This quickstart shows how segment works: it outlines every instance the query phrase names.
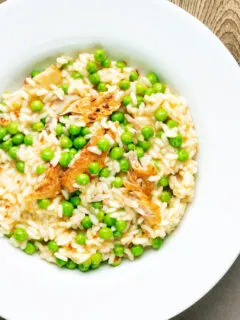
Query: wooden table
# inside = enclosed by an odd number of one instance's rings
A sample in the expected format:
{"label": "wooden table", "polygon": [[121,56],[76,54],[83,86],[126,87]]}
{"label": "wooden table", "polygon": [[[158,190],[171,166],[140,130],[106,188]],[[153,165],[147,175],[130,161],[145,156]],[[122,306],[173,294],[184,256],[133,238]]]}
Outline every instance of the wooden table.
{"label": "wooden table", "polygon": [[212,30],[216,34],[229,50],[236,59],[239,64],[240,62],[240,0],[169,0],[173,3],[179,6],[187,11],[200,20]]}

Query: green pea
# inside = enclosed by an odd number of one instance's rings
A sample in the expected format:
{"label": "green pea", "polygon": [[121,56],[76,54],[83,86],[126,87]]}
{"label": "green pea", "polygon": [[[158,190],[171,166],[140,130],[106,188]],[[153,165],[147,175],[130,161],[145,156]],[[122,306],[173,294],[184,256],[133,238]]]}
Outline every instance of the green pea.
{"label": "green pea", "polygon": [[16,164],[16,168],[18,172],[23,173],[24,173],[25,169],[25,163],[22,161],[17,161]]}
{"label": "green pea", "polygon": [[12,143],[15,145],[19,145],[23,143],[24,139],[24,135],[22,133],[19,133],[15,134],[12,138]]}
{"label": "green pea", "polygon": [[111,67],[111,60],[110,59],[106,59],[101,62],[101,66],[104,68],[108,68]]}
{"label": "green pea", "polygon": [[1,127],[0,125],[0,141],[4,140],[3,139],[7,134],[7,129],[5,127]]}
{"label": "green pea", "polygon": [[141,83],[137,83],[136,86],[136,94],[140,96],[144,96],[147,88],[146,87],[145,85]]}
{"label": "green pea", "polygon": [[104,178],[108,178],[110,175],[110,170],[106,167],[104,167],[104,169],[103,167],[99,173],[99,176]]}
{"label": "green pea", "polygon": [[124,152],[122,148],[120,147],[114,147],[110,152],[110,158],[117,160],[118,160],[122,157]]}
{"label": "green pea", "polygon": [[114,258],[116,259],[112,262],[111,266],[115,267],[120,265],[122,261],[122,259],[118,257],[119,258]]}
{"label": "green pea", "polygon": [[74,207],[78,207],[81,203],[81,198],[80,200],[79,196],[74,196],[70,198],[70,201]]}
{"label": "green pea", "polygon": [[150,126],[144,126],[141,131],[141,132],[145,139],[149,139],[154,136],[154,131],[152,127]]}
{"label": "green pea", "polygon": [[63,84],[63,85],[59,87],[63,90],[64,94],[68,94],[69,85],[65,84]]}
{"label": "green pea", "polygon": [[139,107],[143,102],[144,104],[144,98],[143,97],[138,95],[136,98],[137,98],[137,107]]}
{"label": "green pea", "polygon": [[63,125],[60,123],[58,123],[55,130],[57,136],[63,135],[62,134],[64,130],[63,129]]}
{"label": "green pea", "polygon": [[73,71],[71,74],[71,77],[76,80],[77,79],[83,79],[84,77],[82,74],[77,71]]}
{"label": "green pea", "polygon": [[112,187],[119,188],[123,186],[123,179],[120,177],[116,177],[112,182]]}
{"label": "green pea", "polygon": [[86,216],[82,219],[81,224],[84,229],[86,229],[91,228],[93,224],[90,217],[88,216]]}
{"label": "green pea", "polygon": [[75,240],[77,244],[82,245],[86,244],[87,237],[85,233],[84,232],[80,232],[76,237]]}
{"label": "green pea", "polygon": [[169,184],[169,177],[165,176],[163,177],[159,180],[159,185],[163,187],[167,187]]}
{"label": "green pea", "polygon": [[44,123],[40,121],[41,122],[39,122],[32,124],[32,129],[34,132],[38,132],[42,131],[45,126]]}
{"label": "green pea", "polygon": [[158,77],[154,72],[150,72],[146,74],[146,77],[151,83],[153,85],[159,81]]}
{"label": "green pea", "polygon": [[96,209],[100,209],[104,206],[103,205],[102,201],[97,201],[99,202],[93,202],[92,201],[91,206]]}
{"label": "green pea", "polygon": [[108,139],[103,137],[104,138],[101,138],[99,139],[97,144],[99,149],[102,151],[104,151],[104,152],[109,150],[110,146],[110,143]]}
{"label": "green pea", "polygon": [[189,159],[189,152],[188,154],[187,150],[183,149],[179,149],[177,153],[178,153],[178,160],[181,162],[183,162]]}
{"label": "green pea", "polygon": [[114,238],[119,239],[122,237],[122,232],[118,231],[114,231],[113,234]]}
{"label": "green pea", "polygon": [[100,229],[99,232],[99,237],[103,239],[108,240],[113,238],[113,233],[111,229],[107,227],[104,227]]}
{"label": "green pea", "polygon": [[87,65],[87,71],[91,74],[97,72],[98,68],[97,64],[95,62],[91,61],[89,61]]}
{"label": "green pea", "polygon": [[182,137],[181,135],[177,135],[177,136],[172,138],[168,138],[168,140],[171,146],[175,147],[173,148],[178,148],[182,145],[183,141]]}
{"label": "green pea", "polygon": [[126,172],[130,169],[130,163],[128,159],[124,158],[120,159],[119,162],[121,171]]}
{"label": "green pea", "polygon": [[145,94],[145,95],[149,96],[153,94],[154,92],[153,88],[147,88]]}
{"label": "green pea", "polygon": [[11,123],[7,125],[7,130],[9,134],[13,135],[17,133],[18,133],[19,129],[18,128],[18,123],[15,121],[11,122]]}
{"label": "green pea", "polygon": [[137,146],[135,149],[136,153],[138,158],[142,158],[144,155],[144,150],[140,147]]}
{"label": "green pea", "polygon": [[30,134],[28,134],[24,136],[24,143],[26,146],[30,146],[33,145],[33,136]]}
{"label": "green pea", "polygon": [[93,254],[91,258],[91,260],[92,266],[91,264],[92,269],[95,269],[100,266],[100,265],[102,261],[102,254],[98,252],[94,254]]}
{"label": "green pea", "polygon": [[60,144],[62,148],[66,148],[70,149],[73,145],[72,141],[71,140],[68,136],[62,136],[60,139]]}
{"label": "green pea", "polygon": [[27,244],[24,250],[25,253],[31,255],[32,255],[36,252],[36,248],[35,244],[31,242],[27,242]]}
{"label": "green pea", "polygon": [[124,124],[124,130],[128,132],[130,131],[131,133],[131,129],[134,127],[129,123],[128,122],[125,126]]}
{"label": "green pea", "polygon": [[106,213],[102,210],[99,210],[99,211],[96,216],[99,222],[103,222],[105,214]]}
{"label": "green pea", "polygon": [[94,54],[94,57],[97,62],[102,62],[106,59],[106,55],[104,50],[102,49],[97,49]]}
{"label": "green pea", "polygon": [[37,166],[36,169],[36,173],[39,175],[43,174],[46,170],[46,169],[44,164],[41,164]]}
{"label": "green pea", "polygon": [[77,183],[80,185],[87,185],[90,181],[90,179],[88,175],[83,173],[84,174],[79,174],[76,179]]}
{"label": "green pea", "polygon": [[138,79],[139,75],[137,71],[132,71],[129,76],[129,80],[132,81],[136,81]]}
{"label": "green pea", "polygon": [[91,133],[91,130],[87,127],[82,127],[81,131],[81,135],[83,136],[87,135]]}
{"label": "green pea", "polygon": [[132,144],[128,144],[128,150],[131,151],[135,150],[136,146],[135,145],[131,143]]}
{"label": "green pea", "polygon": [[12,143],[12,139],[9,139],[5,141],[1,144],[1,149],[3,149],[5,151],[11,150],[9,149],[12,148],[13,144]]}
{"label": "green pea", "polygon": [[39,208],[43,209],[47,209],[48,207],[51,203],[52,202],[48,199],[40,199],[37,201]]}
{"label": "green pea", "polygon": [[122,101],[123,105],[126,106],[130,104],[132,104],[132,100],[131,96],[125,96]]}
{"label": "green pea", "polygon": [[60,204],[62,205],[63,216],[66,217],[71,217],[73,213],[74,207],[72,203],[68,201],[64,201]]}
{"label": "green pea", "polygon": [[19,152],[19,147],[15,146],[13,147],[11,147],[8,152],[10,157],[15,160],[16,158],[17,160],[18,150]]}
{"label": "green pea", "polygon": [[116,67],[122,69],[126,67],[126,63],[123,61],[117,61],[116,63]]}
{"label": "green pea", "polygon": [[77,264],[71,260],[68,260],[67,264],[65,265],[67,269],[72,270],[77,268]]}
{"label": "green pea", "polygon": [[79,270],[83,272],[86,272],[90,269],[91,265],[91,258],[90,258],[83,263],[78,265]]}
{"label": "green pea", "polygon": [[104,92],[108,91],[107,85],[105,83],[101,82],[97,85],[97,88],[98,92]]}
{"label": "green pea", "polygon": [[155,113],[155,119],[158,121],[165,121],[167,119],[168,115],[166,111],[162,108],[158,108]]}
{"label": "green pea", "polygon": [[121,136],[121,141],[125,144],[129,144],[133,142],[133,133],[129,131],[125,131],[127,132],[123,132]]}
{"label": "green pea", "polygon": [[111,216],[112,215],[109,214],[105,215],[104,219],[104,223],[109,227],[110,227],[114,226],[116,222],[116,218],[111,217]]}
{"label": "green pea", "polygon": [[42,150],[41,155],[42,160],[50,162],[48,161],[51,161],[54,157],[54,153],[51,149],[47,148],[46,148]]}
{"label": "green pea", "polygon": [[92,162],[88,165],[88,168],[89,172],[93,175],[97,175],[99,173],[100,169],[100,164],[97,162]]}
{"label": "green pea", "polygon": [[155,249],[159,249],[162,245],[163,241],[164,240],[159,237],[158,237],[152,240],[152,248]]}
{"label": "green pea", "polygon": [[163,202],[169,202],[171,198],[171,193],[168,191],[163,191],[160,196],[160,200]]}
{"label": "green pea", "polygon": [[153,85],[153,89],[154,93],[164,93],[165,89],[164,84],[159,82],[158,82]]}
{"label": "green pea", "polygon": [[38,112],[42,111],[43,107],[43,103],[39,100],[35,100],[31,102],[30,107],[33,112]]}
{"label": "green pea", "polygon": [[87,143],[86,139],[84,137],[80,137],[80,136],[76,138],[75,138],[73,142],[75,148],[78,149],[82,149]]}
{"label": "green pea", "polygon": [[121,80],[118,84],[120,89],[125,90],[129,89],[130,88],[130,84],[129,80],[125,79]]}
{"label": "green pea", "polygon": [[69,151],[71,159],[73,159],[73,158],[78,152],[75,148],[71,148]]}
{"label": "green pea", "polygon": [[23,228],[16,228],[13,233],[13,236],[15,240],[19,242],[23,242],[23,241],[27,240],[28,236],[28,235],[25,229]]}
{"label": "green pea", "polygon": [[68,132],[69,130],[69,134],[74,135],[79,135],[81,131],[81,127],[79,126],[78,126],[71,124],[69,127]]}
{"label": "green pea", "polygon": [[123,257],[124,253],[124,249],[125,250],[123,245],[119,244],[115,244],[114,248],[114,252],[115,256],[119,257]]}
{"label": "green pea", "polygon": [[56,264],[60,267],[61,267],[65,266],[68,262],[68,260],[65,260],[67,261],[57,258],[56,259]]}
{"label": "green pea", "polygon": [[119,111],[116,111],[112,113],[111,118],[111,119],[113,122],[118,121],[120,123],[122,123],[124,120],[124,116],[123,112]]}
{"label": "green pea", "polygon": [[156,134],[156,137],[161,138],[163,133],[164,133],[163,130],[159,130]]}
{"label": "green pea", "polygon": [[37,75],[41,73],[41,71],[37,70],[33,70],[31,73],[31,77],[33,78],[37,76]]}
{"label": "green pea", "polygon": [[117,220],[115,226],[117,231],[122,232],[124,232],[125,231],[127,226],[127,222],[124,220]]}
{"label": "green pea", "polygon": [[166,124],[167,124],[169,128],[173,128],[178,126],[178,122],[174,120],[170,119],[171,120],[168,120]]}
{"label": "green pea", "polygon": [[52,240],[50,241],[49,241],[47,245],[49,250],[53,253],[57,252],[59,249],[59,247],[56,241]]}
{"label": "green pea", "polygon": [[96,85],[98,85],[101,81],[100,75],[96,72],[91,74],[90,74],[88,78],[91,83],[91,84]]}
{"label": "green pea", "polygon": [[144,247],[141,245],[133,245],[131,248],[131,253],[132,253],[134,257],[138,257],[142,255],[144,251]]}
{"label": "green pea", "polygon": [[71,161],[72,157],[71,158],[70,152],[62,152],[60,156],[59,163],[61,166],[66,167],[68,166]]}
{"label": "green pea", "polygon": [[148,151],[149,150],[151,145],[149,141],[143,140],[145,141],[140,141],[138,142],[138,146],[142,148],[144,151]]}

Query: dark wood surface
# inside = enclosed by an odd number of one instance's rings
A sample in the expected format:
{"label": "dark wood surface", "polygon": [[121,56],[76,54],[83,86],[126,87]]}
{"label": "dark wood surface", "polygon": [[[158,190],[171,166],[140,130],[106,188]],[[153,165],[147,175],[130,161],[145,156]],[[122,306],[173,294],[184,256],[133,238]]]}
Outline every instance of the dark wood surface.
{"label": "dark wood surface", "polygon": [[173,3],[179,6],[187,11],[200,20],[212,30],[216,34],[229,50],[236,59],[239,64],[240,62],[240,0],[169,0]]}

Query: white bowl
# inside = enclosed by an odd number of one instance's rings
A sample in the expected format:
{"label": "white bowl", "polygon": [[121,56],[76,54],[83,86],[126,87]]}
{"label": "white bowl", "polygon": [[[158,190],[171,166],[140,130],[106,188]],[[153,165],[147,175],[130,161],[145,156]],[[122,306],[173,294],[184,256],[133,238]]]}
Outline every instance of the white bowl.
{"label": "white bowl", "polygon": [[84,1],[72,0],[65,1],[55,0],[28,0],[22,1],[10,0],[0,6],[1,48],[0,53],[0,92],[15,85],[30,71],[33,65],[42,60],[73,49],[87,49],[90,44],[102,44],[115,59],[122,57],[144,67],[154,68],[169,83],[188,100],[196,125],[200,140],[199,169],[196,197],[177,231],[167,240],[160,251],[148,253],[134,263],[124,263],[118,268],[103,268],[96,272],[85,274],[75,271],[61,270],[39,259],[30,257],[15,249],[3,238],[0,242],[0,315],[12,320],[73,319],[145,319],[150,318],[167,319],[187,308],[205,294],[224,275],[239,253],[239,176],[240,96],[240,78],[239,67],[227,50],[211,32],[195,19],[183,11],[165,1],[93,0]]}

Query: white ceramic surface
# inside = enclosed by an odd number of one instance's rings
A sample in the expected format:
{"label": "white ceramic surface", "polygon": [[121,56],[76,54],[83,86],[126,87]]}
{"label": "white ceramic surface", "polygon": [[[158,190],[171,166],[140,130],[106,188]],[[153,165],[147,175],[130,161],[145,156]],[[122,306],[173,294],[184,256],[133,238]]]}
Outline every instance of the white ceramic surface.
{"label": "white ceramic surface", "polygon": [[35,257],[30,257],[11,247],[5,239],[0,239],[0,315],[12,320],[73,319],[160,319],[167,319],[187,308],[207,292],[223,275],[231,265],[239,253],[239,178],[240,156],[239,145],[240,127],[239,123],[240,113],[240,78],[239,67],[230,54],[215,36],[204,26],[185,12],[165,1],[150,0],[146,1],[138,0],[90,0],[86,1],[74,0],[10,0],[0,6],[0,30],[1,38],[0,61],[0,91],[13,86],[31,70],[32,66],[61,52],[88,48],[90,44],[102,44],[113,58],[124,58],[146,67],[153,68],[161,74],[163,78],[186,97],[190,105],[200,139],[199,170],[196,197],[177,231],[167,240],[161,250],[148,253],[134,263],[124,263],[118,268],[102,268],[95,272],[84,274],[77,271],[61,270]]}

